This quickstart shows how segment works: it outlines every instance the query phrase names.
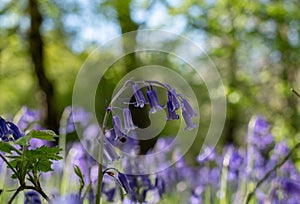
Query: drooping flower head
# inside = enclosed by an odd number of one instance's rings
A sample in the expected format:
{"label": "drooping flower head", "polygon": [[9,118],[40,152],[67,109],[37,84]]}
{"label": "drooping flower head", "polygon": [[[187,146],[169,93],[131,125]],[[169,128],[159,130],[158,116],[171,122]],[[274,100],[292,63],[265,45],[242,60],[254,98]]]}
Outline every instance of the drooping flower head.
{"label": "drooping flower head", "polygon": [[140,87],[137,83],[133,83],[132,86],[133,93],[136,101],[134,105],[136,106],[134,107],[138,107],[143,108],[146,102],[146,101],[144,97],[143,93]]}
{"label": "drooping flower head", "polygon": [[129,184],[126,175],[122,173],[117,170],[118,169],[113,168],[110,168],[106,169],[103,173],[103,174],[107,174],[115,179],[116,179],[116,180],[123,189],[125,190],[126,194],[130,193],[132,189],[131,188]]}
{"label": "drooping flower head", "polygon": [[159,111],[163,110],[159,103],[158,97],[156,91],[151,87],[153,86],[149,87],[148,86],[148,90],[146,94],[147,96],[148,101],[150,106],[150,110],[149,113],[153,114],[157,112],[158,111]]}
{"label": "drooping flower head", "polygon": [[0,139],[3,141],[16,140],[23,136],[24,134],[20,132],[19,128],[13,123],[8,121],[5,121],[0,115]]}

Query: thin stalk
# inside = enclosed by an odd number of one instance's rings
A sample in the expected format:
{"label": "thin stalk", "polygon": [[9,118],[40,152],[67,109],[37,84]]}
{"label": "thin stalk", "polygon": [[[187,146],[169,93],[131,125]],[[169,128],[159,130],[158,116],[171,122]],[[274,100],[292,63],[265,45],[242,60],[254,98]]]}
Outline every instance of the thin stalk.
{"label": "thin stalk", "polygon": [[149,83],[150,85],[152,84],[156,84],[161,86],[167,89],[169,89],[169,85],[168,87],[167,85],[156,81],[147,80],[143,80],[135,81],[129,80],[125,82],[125,83],[112,99],[107,109],[103,120],[102,129],[102,135],[100,135],[100,140],[99,155],[98,176],[98,180],[96,198],[96,204],[100,204],[102,203],[101,194],[102,189],[103,169],[103,164],[102,166],[103,160],[103,152],[105,132],[106,127],[107,123],[108,117],[111,112],[113,102],[117,100],[117,99],[130,84],[137,83],[143,83],[141,84]]}
{"label": "thin stalk", "polygon": [[23,188],[25,187],[22,186],[18,187],[18,188],[8,202],[8,204],[12,204],[13,201],[19,193],[23,190],[25,189]]}
{"label": "thin stalk", "polygon": [[227,202],[227,182],[228,170],[230,159],[232,154],[232,150],[230,148],[226,153],[224,157],[223,164],[223,166],[221,174],[221,182],[220,187],[221,193],[220,204],[226,204]]}
{"label": "thin stalk", "polygon": [[102,135],[101,133],[100,138],[99,157],[98,174],[98,178],[96,198],[96,204],[101,204],[102,202],[101,194],[102,190],[103,171],[103,161],[104,143],[105,131],[109,115],[111,112],[111,108],[112,104],[121,94],[127,87],[129,83],[126,82],[123,86],[112,99],[105,113],[102,126]]}
{"label": "thin stalk", "polygon": [[7,175],[6,177],[7,171],[7,167],[6,165],[2,165],[1,172],[2,175],[5,175],[1,177],[0,180],[0,186],[2,190],[2,192],[0,198],[0,203],[4,203],[4,201],[6,197],[5,189],[6,187],[6,181]]}
{"label": "thin stalk", "polygon": [[68,120],[70,116],[71,112],[71,107],[70,109],[69,107],[65,109],[63,113],[60,121],[60,125],[59,134],[60,134],[59,139],[59,146],[62,150],[61,154],[63,158],[63,159],[65,163],[66,157],[66,151],[65,153],[66,147],[66,142],[67,128]]}
{"label": "thin stalk", "polygon": [[248,194],[250,182],[249,178],[251,177],[252,173],[251,174],[254,160],[253,155],[254,155],[253,142],[254,130],[255,122],[257,118],[257,116],[253,116],[250,120],[249,124],[248,125],[248,140],[247,149],[246,166],[245,173],[246,175],[242,177],[241,186],[240,190],[236,197],[237,200],[234,201],[237,203],[243,203],[244,201],[244,199],[243,198]]}
{"label": "thin stalk", "polygon": [[267,172],[261,180],[257,182],[253,190],[249,193],[247,195],[246,199],[245,204],[248,204],[255,193],[255,192],[263,183],[263,182],[267,180],[271,174],[283,165],[291,156],[299,147],[300,149],[300,142],[298,142],[289,152],[284,158],[271,169]]}
{"label": "thin stalk", "polygon": [[294,94],[300,98],[300,94],[295,90],[292,88],[291,89],[291,90]]}
{"label": "thin stalk", "polygon": [[21,179],[19,175],[16,171],[11,165],[8,161],[7,159],[6,161],[6,159],[1,153],[0,156],[3,160],[13,172],[17,177],[21,183]]}

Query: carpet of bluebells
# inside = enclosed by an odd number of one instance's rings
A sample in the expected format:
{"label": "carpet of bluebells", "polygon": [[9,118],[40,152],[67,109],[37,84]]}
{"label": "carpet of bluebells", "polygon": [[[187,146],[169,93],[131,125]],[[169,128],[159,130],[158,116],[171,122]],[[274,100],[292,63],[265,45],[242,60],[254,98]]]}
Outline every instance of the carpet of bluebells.
{"label": "carpet of bluebells", "polygon": [[[197,158],[197,165],[189,166],[181,154],[179,149],[172,152],[171,158],[179,161],[164,170],[151,175],[135,175],[141,165],[125,159],[127,157],[122,158],[122,167],[118,170],[112,166],[103,169],[102,193],[103,203],[189,203],[193,204],[210,203],[288,203],[293,204],[300,203],[300,174],[292,160],[294,152],[298,151],[300,146],[290,147],[286,141],[276,142],[271,132],[271,128],[265,118],[261,116],[253,116],[249,124],[249,130],[244,136],[247,146],[238,148],[232,145],[227,145],[220,151],[216,151],[213,147],[205,146]],[[67,142],[60,139],[76,133],[74,124],[79,124],[82,128],[82,135],[96,142],[99,134],[97,124],[90,123],[90,115],[82,109],[73,110],[68,106],[62,115],[59,140],[59,145],[63,149],[60,153],[62,159],[52,160],[52,171],[42,172],[39,176],[39,182],[53,204],[60,203],[72,204],[87,203],[95,203],[99,165],[87,152],[80,142],[75,140]],[[40,115],[39,111],[23,107],[15,117],[0,118],[0,131],[1,141],[8,142],[16,141],[31,130],[44,130],[40,122]],[[118,132],[121,122],[119,118],[113,116],[114,129],[107,130],[105,136],[103,158],[111,164],[121,157],[113,150],[118,147],[124,151],[139,151],[139,144],[129,138],[124,139],[122,133]],[[0,203],[7,203],[12,194],[11,190],[19,186],[16,181],[10,178],[13,173],[0,158],[0,169],[1,173],[0,184],[1,192]],[[37,191],[26,189],[15,198],[14,203],[36,204],[48,202]],[[45,146],[53,146],[54,142],[44,140],[32,137],[27,148],[32,150]],[[155,147],[148,152],[152,153],[172,142],[172,137],[159,137]],[[129,109],[123,111],[127,130],[133,129],[134,125],[130,119]],[[150,94],[148,98],[151,107],[161,108],[155,101],[157,97],[155,93],[152,99]],[[188,127],[193,128],[194,124],[187,117],[192,116],[182,113]],[[159,164],[164,166],[167,158],[159,157]],[[169,111],[168,118],[178,119],[177,115]],[[190,108],[183,97],[179,104],[184,104],[186,108]],[[177,104],[168,103],[166,107],[170,109]],[[6,156],[5,151],[0,154]],[[124,168],[126,174],[121,173]],[[173,93],[169,93],[171,98]]]}

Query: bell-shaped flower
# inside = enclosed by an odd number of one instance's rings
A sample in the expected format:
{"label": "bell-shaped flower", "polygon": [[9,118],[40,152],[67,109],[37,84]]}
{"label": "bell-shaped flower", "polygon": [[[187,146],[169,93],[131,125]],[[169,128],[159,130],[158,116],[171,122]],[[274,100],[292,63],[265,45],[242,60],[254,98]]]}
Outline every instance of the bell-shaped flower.
{"label": "bell-shaped flower", "polygon": [[20,132],[19,128],[13,123],[11,122],[7,122],[7,125],[10,130],[10,134],[12,134],[14,139],[15,140],[16,140],[23,136],[24,134]]}
{"label": "bell-shaped flower", "polygon": [[121,120],[119,116],[118,115],[114,115],[112,121],[114,129],[114,134],[115,132],[116,139],[119,139],[121,142],[125,142],[126,141],[126,137],[124,133],[123,134],[123,130]]}
{"label": "bell-shaped flower", "polygon": [[176,90],[174,89],[169,89],[168,92],[168,103],[169,101],[171,105],[172,111],[177,110],[181,107],[180,106],[176,93]]}
{"label": "bell-shaped flower", "polygon": [[170,120],[177,120],[179,119],[179,115],[176,114],[176,110],[173,105],[171,101],[169,101],[171,100],[167,101],[167,109],[168,113],[167,118],[168,122]]}
{"label": "bell-shaped flower", "polygon": [[5,120],[0,116],[0,136],[1,140],[5,140],[4,141],[6,140],[9,133],[9,129],[8,128]]}
{"label": "bell-shaped flower", "polygon": [[182,98],[181,101],[182,115],[185,121],[186,125],[185,131],[186,130],[190,130],[195,129],[193,128],[197,127],[197,125],[193,123],[191,118],[197,116],[197,114],[193,109],[189,103],[185,98]]}
{"label": "bell-shaped flower", "polygon": [[146,94],[147,94],[147,98],[150,106],[150,111],[148,111],[152,114],[156,112],[157,111],[163,110],[162,109],[162,107],[160,106],[158,98],[155,90],[151,89],[149,89]]}
{"label": "bell-shaped flower", "polygon": [[104,159],[109,163],[111,163],[119,159],[120,157],[115,150],[114,147],[106,137],[104,139],[104,147],[103,151]]}
{"label": "bell-shaped flower", "polygon": [[186,124],[185,130],[191,130],[197,127],[197,125],[193,123],[191,117],[192,117],[186,110],[185,112],[183,108],[182,111],[182,115]]}
{"label": "bell-shaped flower", "polygon": [[131,112],[129,108],[124,108],[123,111],[124,124],[124,128],[126,131],[127,132],[131,131],[132,130],[136,129],[136,127],[133,122],[132,119],[132,117]]}
{"label": "bell-shaped flower", "polygon": [[146,102],[146,101],[144,97],[143,93],[140,87],[137,83],[133,83],[132,86],[133,93],[136,101],[134,105],[136,107],[138,107],[143,108]]}
{"label": "bell-shaped flower", "polygon": [[118,169],[113,168],[109,168],[107,169],[102,173],[104,174],[106,173],[107,174],[115,179],[116,179],[116,180],[123,189],[125,190],[126,194],[130,193],[132,190],[128,182],[128,180],[126,176],[122,173],[117,170]]}
{"label": "bell-shaped flower", "polygon": [[193,117],[197,116],[197,114],[193,109],[189,103],[184,97],[183,99],[182,97],[181,104],[182,111],[186,113],[186,115],[190,115],[188,116]]}

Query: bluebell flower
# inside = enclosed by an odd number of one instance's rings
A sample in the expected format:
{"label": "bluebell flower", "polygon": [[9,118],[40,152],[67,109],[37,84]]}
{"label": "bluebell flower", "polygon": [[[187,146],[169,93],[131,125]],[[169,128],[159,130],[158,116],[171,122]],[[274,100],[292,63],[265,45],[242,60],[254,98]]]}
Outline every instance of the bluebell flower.
{"label": "bluebell flower", "polygon": [[190,116],[191,117],[196,117],[197,115],[197,114],[193,109],[189,103],[185,98],[181,97],[181,105],[182,111],[186,113],[186,115]]}
{"label": "bluebell flower", "polygon": [[299,181],[295,181],[288,178],[284,178],[286,179],[281,179],[279,183],[280,185],[280,187],[288,197],[295,196],[297,196],[300,200],[300,185]]}
{"label": "bluebell flower", "polygon": [[267,148],[271,146],[272,143],[273,145],[274,140],[273,136],[270,132],[269,129],[269,125],[267,121],[262,117],[260,116],[258,116],[255,118],[253,130],[253,135],[248,135],[248,142],[250,142],[256,146],[261,150],[267,150]]}
{"label": "bluebell flower", "polygon": [[52,204],[82,204],[83,202],[79,195],[71,194],[68,195],[60,197],[57,198],[52,201]]}
{"label": "bluebell flower", "polygon": [[132,117],[131,112],[129,108],[124,108],[123,111],[124,125],[124,129],[128,132],[132,130],[136,129],[136,127],[133,122],[132,119]]}
{"label": "bluebell flower", "polygon": [[123,133],[122,125],[120,117],[118,115],[114,115],[112,121],[114,129],[114,134],[115,132],[116,139],[118,139],[122,142],[125,142],[126,140],[126,138],[124,134]]}
{"label": "bluebell flower", "polygon": [[10,132],[13,136],[14,137],[14,141],[15,140],[19,139],[20,137],[24,136],[24,134],[20,132],[19,128],[13,123],[8,121],[7,124],[8,128],[9,126]]}
{"label": "bluebell flower", "polygon": [[116,190],[117,189],[113,188],[108,190],[104,192],[103,192],[107,197],[107,201],[110,202],[114,202],[115,192],[116,194]]}
{"label": "bluebell flower", "polygon": [[25,197],[24,204],[42,204],[39,194],[35,191],[29,191],[25,193]]}
{"label": "bluebell flower", "polygon": [[[6,122],[1,116],[0,118],[0,139],[3,141],[16,140],[23,136],[24,134],[20,132],[19,128],[13,123],[11,122]],[[12,137],[10,136],[11,134],[12,136]]]}
{"label": "bluebell flower", "polygon": [[186,125],[185,131],[186,130],[191,130],[197,127],[197,125],[193,123],[191,118],[197,116],[197,114],[193,109],[189,103],[185,98],[181,98],[181,105],[182,111],[182,115],[185,121]]}
{"label": "bluebell flower", "polygon": [[119,159],[120,157],[116,152],[113,145],[109,142],[109,141],[105,136],[104,143],[104,148],[103,155],[105,160],[109,163],[111,163]]}
{"label": "bluebell flower", "polygon": [[116,179],[116,180],[125,191],[127,195],[129,193],[132,191],[127,179],[125,175],[125,174],[122,173],[117,170],[118,169],[113,168],[109,168],[107,169],[102,173],[104,174],[106,173],[107,174],[115,179]]}
{"label": "bluebell flower", "polygon": [[8,133],[9,135],[9,131],[5,120],[0,116],[0,136],[1,140],[2,140],[6,141],[7,139]]}
{"label": "bluebell flower", "polygon": [[191,115],[187,114],[189,113],[183,110],[185,109],[182,109],[182,115],[186,124],[185,130],[191,130],[197,127],[197,125],[192,122]]}
{"label": "bluebell flower", "polygon": [[133,92],[136,102],[134,105],[136,107],[138,107],[143,108],[146,102],[145,98],[144,97],[143,93],[140,87],[137,83],[133,83],[132,86]]}
{"label": "bluebell flower", "polygon": [[154,185],[158,190],[160,197],[162,197],[162,196],[166,191],[165,186],[165,182],[160,176],[156,176],[155,180],[155,184]]}
{"label": "bluebell flower", "polygon": [[202,204],[202,194],[204,191],[204,190],[202,186],[200,186],[196,187],[193,191],[192,189],[190,200],[190,204]]}
{"label": "bluebell flower", "polygon": [[146,94],[147,96],[148,101],[150,106],[150,111],[148,111],[152,114],[153,114],[157,111],[163,110],[162,109],[162,107],[160,106],[156,91],[150,88],[149,89]]}
{"label": "bluebell flower", "polygon": [[179,119],[179,115],[176,114],[176,110],[173,105],[171,101],[167,101],[167,109],[168,111],[167,120],[177,120]]}
{"label": "bluebell flower", "polygon": [[178,110],[180,108],[180,104],[177,97],[176,90],[174,89],[169,89],[168,92],[168,101],[170,102],[170,106],[172,111]]}

